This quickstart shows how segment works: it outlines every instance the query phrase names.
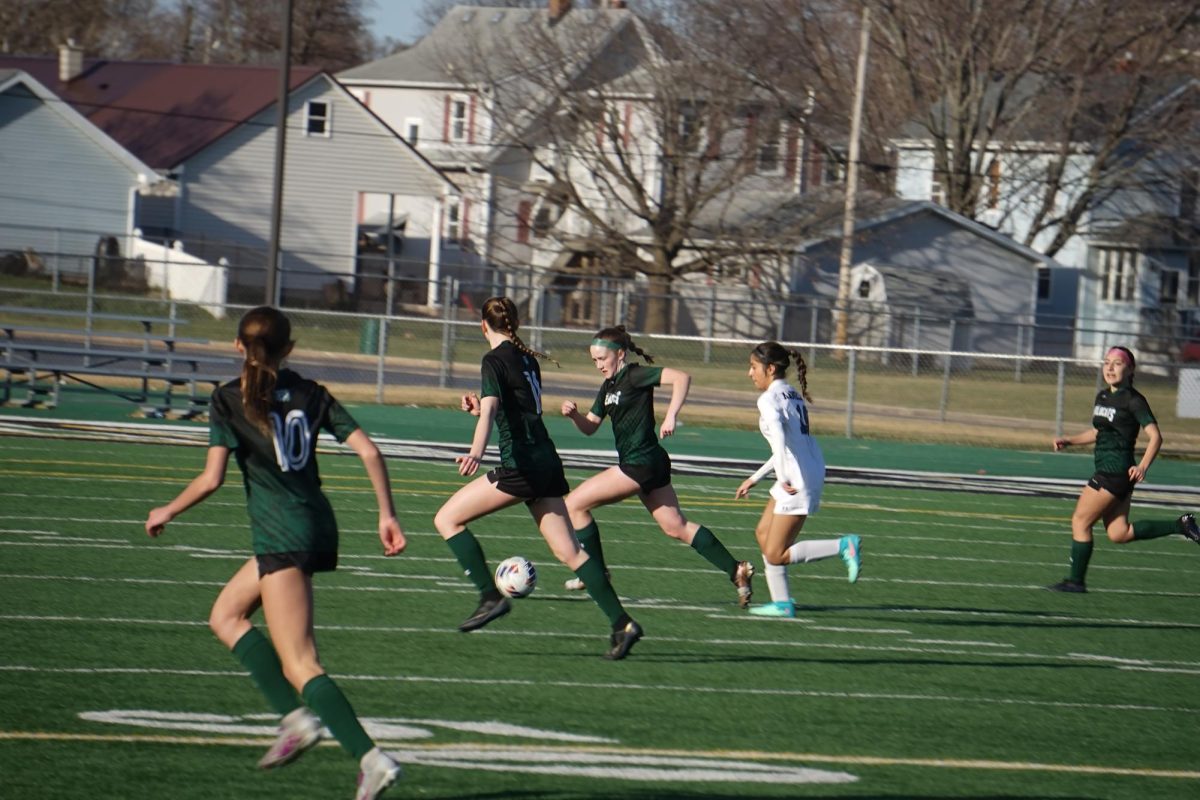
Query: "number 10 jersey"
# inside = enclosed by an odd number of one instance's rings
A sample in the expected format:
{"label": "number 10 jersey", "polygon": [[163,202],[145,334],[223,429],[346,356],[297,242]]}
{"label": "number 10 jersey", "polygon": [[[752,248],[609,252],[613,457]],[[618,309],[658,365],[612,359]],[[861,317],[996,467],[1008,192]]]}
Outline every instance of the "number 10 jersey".
{"label": "number 10 jersey", "polygon": [[255,553],[259,555],[292,552],[336,553],[338,534],[333,510],[323,492],[315,452],[319,429],[325,429],[343,443],[359,426],[323,386],[283,368],[279,373],[271,405],[269,436],[245,417],[239,380],[229,381],[214,392],[210,406],[210,446],[224,446],[233,451],[243,475]]}

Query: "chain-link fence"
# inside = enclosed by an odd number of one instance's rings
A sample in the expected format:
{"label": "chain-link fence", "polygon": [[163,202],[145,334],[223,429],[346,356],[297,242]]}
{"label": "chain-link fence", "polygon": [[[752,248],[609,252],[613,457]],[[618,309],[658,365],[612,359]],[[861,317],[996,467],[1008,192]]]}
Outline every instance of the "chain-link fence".
{"label": "chain-link fence", "polygon": [[[815,429],[822,435],[868,436],[920,441],[957,441],[1043,448],[1054,435],[1088,428],[1094,395],[1102,385],[1096,361],[938,349],[833,345],[804,338],[783,338],[807,360]],[[292,361],[298,370],[331,386],[348,401],[452,406],[461,392],[478,387],[479,361],[486,347],[479,330],[478,303],[450,278],[440,283],[440,305],[424,314],[368,314],[289,307],[298,345]],[[149,319],[161,332],[181,336],[180,353],[230,354],[235,321],[249,305],[224,305],[218,319],[208,307],[145,295],[112,294],[65,286],[55,291],[8,278],[0,283],[0,323],[64,330],[38,335],[69,338],[68,328],[79,329],[75,339],[104,337],[109,344],[143,332],[133,318]],[[748,353],[760,339],[635,333],[636,342],[660,364],[685,370],[694,376],[684,420],[752,428],[756,423],[755,392],[747,375]],[[543,378],[549,414],[567,397],[589,405],[602,380],[590,361],[588,346],[594,329],[547,324],[525,298],[521,334],[527,343],[555,358],[562,365],[545,364]],[[1156,360],[1139,353],[1138,388],[1148,397],[1164,431],[1167,453],[1200,454],[1200,371],[1183,364]],[[614,300],[612,321],[620,319]]]}

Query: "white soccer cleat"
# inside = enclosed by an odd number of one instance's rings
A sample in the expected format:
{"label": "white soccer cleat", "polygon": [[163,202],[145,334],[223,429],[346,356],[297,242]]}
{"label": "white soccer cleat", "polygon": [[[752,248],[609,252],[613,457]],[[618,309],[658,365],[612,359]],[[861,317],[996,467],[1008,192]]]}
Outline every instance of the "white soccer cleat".
{"label": "white soccer cleat", "polygon": [[402,766],[390,756],[376,746],[361,759],[356,796],[356,800],[375,800],[402,775]]}
{"label": "white soccer cleat", "polygon": [[260,769],[269,769],[284,766],[294,761],[318,743],[321,739],[323,727],[320,721],[308,708],[301,706],[283,717],[281,721],[277,738],[257,764]]}

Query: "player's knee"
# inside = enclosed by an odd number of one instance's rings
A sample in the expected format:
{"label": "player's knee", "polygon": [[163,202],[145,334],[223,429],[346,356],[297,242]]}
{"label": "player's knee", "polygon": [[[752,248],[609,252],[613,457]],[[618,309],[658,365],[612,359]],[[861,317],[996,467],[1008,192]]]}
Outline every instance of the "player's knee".
{"label": "player's knee", "polygon": [[1110,541],[1119,544],[1126,543],[1132,539],[1132,528],[1127,525],[1123,526],[1116,526],[1112,527],[1107,530],[1107,535]]}
{"label": "player's knee", "polygon": [[686,537],[687,529],[687,524],[678,524],[676,525],[666,525],[662,526],[662,530],[665,535],[676,540],[681,540]]}
{"label": "player's knee", "polygon": [[787,550],[769,550],[763,552],[764,561],[770,565],[785,566],[789,563]]}
{"label": "player's knee", "polygon": [[462,524],[451,514],[446,512],[444,508],[436,513],[434,520],[434,526],[443,539],[448,539],[462,530]]}
{"label": "player's knee", "polygon": [[238,637],[239,633],[248,617],[219,603],[214,605],[210,611],[208,622],[209,627],[213,634],[221,641],[232,647]]}

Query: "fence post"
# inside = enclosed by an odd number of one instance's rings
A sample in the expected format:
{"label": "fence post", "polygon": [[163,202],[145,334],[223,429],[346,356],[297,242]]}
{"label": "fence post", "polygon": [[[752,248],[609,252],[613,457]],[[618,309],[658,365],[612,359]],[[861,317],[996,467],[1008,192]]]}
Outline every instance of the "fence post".
{"label": "fence post", "polygon": [[853,413],[855,396],[857,351],[850,349],[847,367],[847,392],[845,426],[845,438],[853,438]]}
{"label": "fence post", "polygon": [[949,387],[953,356],[949,354],[954,351],[954,344],[956,321],[952,319],[949,323],[949,331],[950,347],[945,359],[940,405],[940,421],[945,422],[947,413],[949,394]]}
{"label": "fence post", "polygon": [[609,291],[608,286],[608,277],[602,277],[599,290],[600,296],[597,318],[598,328],[609,327],[608,317],[610,299],[608,295]]}
{"label": "fence post", "polygon": [[168,305],[168,318],[170,321],[168,327],[168,336],[173,337],[176,335],[177,326],[176,322],[178,318],[178,303],[172,299]]}
{"label": "fence post", "polygon": [[1059,361],[1057,367],[1057,381],[1056,396],[1055,419],[1055,437],[1062,437],[1064,430],[1065,382],[1065,361]]}
{"label": "fence post", "polygon": [[533,350],[543,351],[543,334],[542,327],[544,323],[546,290],[544,286],[532,287],[531,303],[533,320],[532,339]]}
{"label": "fence post", "polygon": [[921,310],[918,306],[915,310],[914,323],[914,334],[912,347],[914,351],[919,351],[913,353],[911,373],[913,377],[917,377],[919,369],[921,324]]}
{"label": "fence post", "polygon": [[54,254],[52,272],[52,291],[56,293],[60,290],[60,279],[61,241],[61,230],[55,227],[54,232]]}
{"label": "fence post", "polygon": [[454,279],[446,276],[443,288],[443,328],[441,357],[439,367],[438,386],[443,389],[448,386],[452,368],[453,346],[452,302],[454,295]]}
{"label": "fence post", "polygon": [[707,306],[708,310],[706,334],[703,344],[703,363],[711,363],[712,357],[712,338],[714,334],[715,328],[716,292],[716,286],[714,283],[710,288],[710,295]]}
{"label": "fence post", "polygon": [[1022,379],[1022,358],[1023,352],[1022,348],[1024,336],[1024,327],[1023,323],[1018,323],[1016,327],[1016,355],[1014,373],[1014,382],[1020,383]]}
{"label": "fence post", "polygon": [[809,338],[810,344],[808,364],[815,364],[817,355],[816,344],[818,330],[819,312],[819,307],[815,302],[809,305],[810,315]]}
{"label": "fence post", "polygon": [[385,364],[386,349],[388,336],[389,315],[385,314],[381,318],[379,326],[376,347],[377,356],[376,373],[376,404],[384,404]]}

